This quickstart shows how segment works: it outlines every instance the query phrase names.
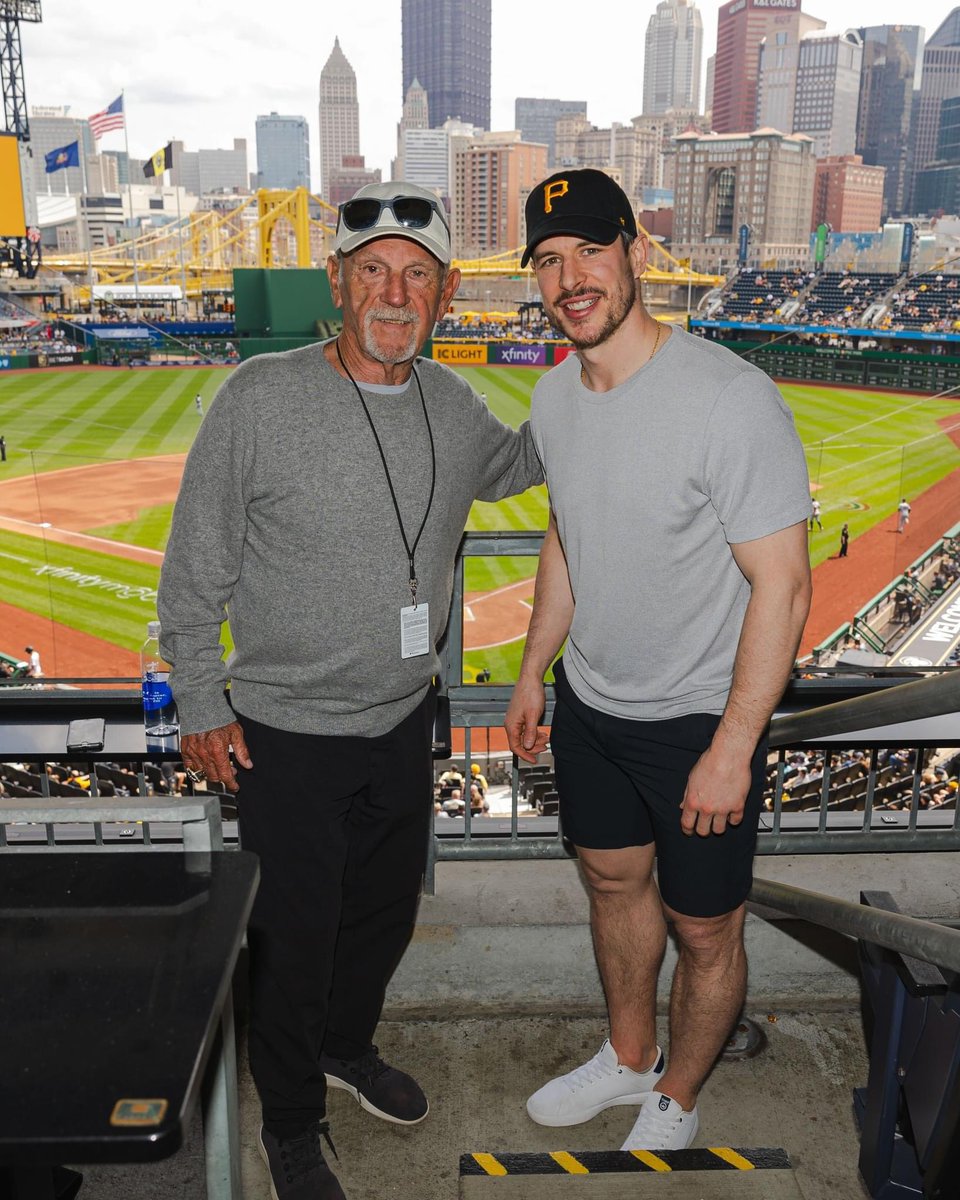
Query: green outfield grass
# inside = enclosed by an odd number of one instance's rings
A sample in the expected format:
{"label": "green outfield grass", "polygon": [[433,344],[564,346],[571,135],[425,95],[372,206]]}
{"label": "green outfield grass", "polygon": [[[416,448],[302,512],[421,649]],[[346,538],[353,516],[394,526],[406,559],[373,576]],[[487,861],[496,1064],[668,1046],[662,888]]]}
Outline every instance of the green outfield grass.
{"label": "green outfield grass", "polygon": [[[128,371],[33,371],[0,377],[0,432],[5,436],[9,459],[0,468],[0,480],[35,473],[41,496],[43,473],[79,465],[188,451],[200,422],[193,401],[198,391],[210,402],[228,368],[172,368]],[[902,495],[913,501],[960,464],[960,450],[936,422],[951,417],[960,424],[960,401],[784,383],[781,389],[792,410],[806,451],[811,480],[822,505],[824,530],[811,536],[811,559],[814,565],[836,552],[841,524],[848,521],[853,539],[892,513]],[[0,595],[21,607],[132,649],[140,643],[144,622],[152,615],[157,568],[0,530]],[[541,371],[535,368],[462,368],[460,372],[505,422],[517,427],[528,415],[530,393]],[[544,529],[548,510],[544,487],[496,504],[475,503],[467,526],[472,530]],[[146,504],[132,520],[85,532],[153,549],[164,549],[172,506]],[[467,564],[466,585],[469,592],[485,592],[529,577],[532,597],[534,558],[474,559]],[[523,643],[519,642],[466,655],[467,674],[486,666],[497,680],[515,677]]]}

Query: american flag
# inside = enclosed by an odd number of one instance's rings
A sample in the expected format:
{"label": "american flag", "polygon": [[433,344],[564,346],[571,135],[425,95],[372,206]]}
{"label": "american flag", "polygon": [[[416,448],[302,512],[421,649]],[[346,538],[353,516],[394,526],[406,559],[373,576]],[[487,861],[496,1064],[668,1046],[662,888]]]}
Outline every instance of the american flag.
{"label": "american flag", "polygon": [[95,139],[100,139],[106,131],[124,128],[123,94],[121,93],[107,108],[89,117],[88,122]]}

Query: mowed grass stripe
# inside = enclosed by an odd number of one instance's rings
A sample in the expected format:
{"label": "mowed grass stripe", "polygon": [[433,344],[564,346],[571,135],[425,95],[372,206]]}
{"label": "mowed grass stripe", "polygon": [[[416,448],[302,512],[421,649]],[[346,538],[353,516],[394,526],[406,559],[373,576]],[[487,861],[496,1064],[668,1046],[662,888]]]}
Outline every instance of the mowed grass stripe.
{"label": "mowed grass stripe", "polygon": [[[155,617],[155,592],[160,571],[155,567],[31,537],[0,531],[0,594],[19,607],[129,649],[136,649],[143,641],[145,622]],[[58,569],[67,569],[86,578],[82,580],[50,574]],[[110,585],[109,589],[97,586],[98,580]]]}

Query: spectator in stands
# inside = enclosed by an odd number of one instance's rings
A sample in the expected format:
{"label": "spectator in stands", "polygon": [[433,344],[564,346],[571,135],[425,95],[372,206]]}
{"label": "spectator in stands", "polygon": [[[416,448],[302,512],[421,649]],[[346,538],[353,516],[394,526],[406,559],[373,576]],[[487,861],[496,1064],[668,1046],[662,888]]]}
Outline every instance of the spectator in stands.
{"label": "spectator in stands", "polygon": [[483,797],[486,797],[489,790],[489,786],[487,780],[481,771],[479,764],[474,762],[470,766],[471,776],[471,783],[479,788]]}
{"label": "spectator in stands", "polygon": [[[655,322],[643,304],[638,282],[647,264],[647,238],[638,236],[630,201],[608,174],[588,169],[561,172],[533,187],[526,204],[527,245],[521,264],[532,258],[545,309],[578,350],[536,384],[531,411],[534,436],[550,482],[551,513],[537,573],[534,608],[519,679],[504,722],[512,750],[531,763],[545,747],[543,676],[565,639],[568,651],[554,667],[557,701],[551,739],[563,831],[575,845],[591,896],[592,923],[610,1016],[610,1037],[590,1063],[546,1084],[527,1102],[529,1116],[545,1125],[576,1125],[612,1104],[644,1102],[624,1150],[688,1147],[698,1129],[697,1094],[742,1011],[746,977],[742,930],[765,773],[764,729],[789,675],[809,605],[810,579],[806,524],[810,511],[809,479],[789,411],[767,375],[726,350]],[[679,943],[668,1063],[655,1042],[655,985],[666,941],[666,919],[673,923]]]}
{"label": "spectator in stands", "polygon": [[[495,501],[543,480],[528,427],[517,432],[500,423],[453,370],[416,357],[458,287],[446,217],[433,192],[400,182],[367,185],[341,207],[327,272],[333,297],[343,314],[342,332],[332,341],[246,361],[222,384],[188,456],[160,582],[159,613],[181,724],[181,748],[188,775],[222,781],[231,793],[240,787],[239,826],[242,844],[260,857],[261,878],[249,930],[251,974],[250,1058],[263,1109],[262,1141],[277,1198],[339,1199],[344,1195],[320,1150],[327,1084],[349,1090],[367,1110],[397,1124],[414,1124],[427,1116],[428,1101],[413,1077],[382,1062],[373,1041],[387,983],[411,935],[424,867],[431,807],[432,676],[440,669],[435,647],[446,624],[457,548],[473,500]],[[219,657],[219,630],[228,604],[236,647],[229,671]],[[296,1179],[288,1181],[279,1161],[285,1156]],[[231,703],[223,695],[230,674]]]}
{"label": "spectator in stands", "polygon": [[842,526],[840,537],[839,557],[845,557],[848,555],[849,533],[848,523],[845,522]]}
{"label": "spectator in stands", "polygon": [[898,517],[897,530],[898,534],[904,532],[909,521],[911,510],[911,506],[904,497],[897,508]]}

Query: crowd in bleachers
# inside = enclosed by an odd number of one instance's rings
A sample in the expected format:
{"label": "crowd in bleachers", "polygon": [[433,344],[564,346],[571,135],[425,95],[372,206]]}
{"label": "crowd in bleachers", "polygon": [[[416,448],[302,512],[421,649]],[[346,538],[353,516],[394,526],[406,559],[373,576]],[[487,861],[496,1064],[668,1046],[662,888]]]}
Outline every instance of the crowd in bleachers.
{"label": "crowd in bleachers", "polygon": [[182,761],[155,763],[88,762],[66,763],[13,761],[0,763],[0,796],[25,798],[58,797],[89,797],[92,793],[102,797],[163,795],[178,796],[200,790],[223,792],[221,786],[207,782],[196,787],[188,784]]}
{"label": "crowd in bleachers", "polygon": [[488,320],[467,314],[456,316],[447,316],[438,321],[435,327],[433,337],[438,340],[456,340],[541,342],[549,340],[563,340],[563,335],[558,333],[544,317],[528,317],[521,322],[519,318]]}
{"label": "crowd in bleachers", "polygon": [[[916,789],[918,809],[956,808],[960,752],[942,759],[934,750],[889,749],[877,752],[875,764],[867,751],[860,749],[839,750],[826,755],[823,750],[795,750],[786,756],[783,766],[782,807],[784,811],[819,811],[823,797],[825,770],[828,809],[832,811],[863,811],[869,795],[873,809],[899,810],[911,808]],[[774,760],[767,768],[764,804],[769,811],[773,808],[779,764]],[[925,759],[918,768],[917,753]]]}
{"label": "crowd in bleachers", "polygon": [[813,273],[797,268],[790,270],[742,269],[723,291],[720,304],[711,313],[712,318],[752,322],[774,320],[779,317],[782,307],[792,300],[796,300],[814,277]]}
{"label": "crowd in bleachers", "polygon": [[861,275],[843,271],[839,272],[824,272],[818,275],[803,300],[793,319],[803,323],[854,326],[860,326],[867,309],[886,295],[895,284],[898,276],[894,273],[873,273]]}
{"label": "crowd in bleachers", "polygon": [[912,329],[927,332],[960,332],[960,276],[938,272],[931,272],[914,276],[906,281],[891,297],[888,311],[881,320],[880,328],[896,330]]}

